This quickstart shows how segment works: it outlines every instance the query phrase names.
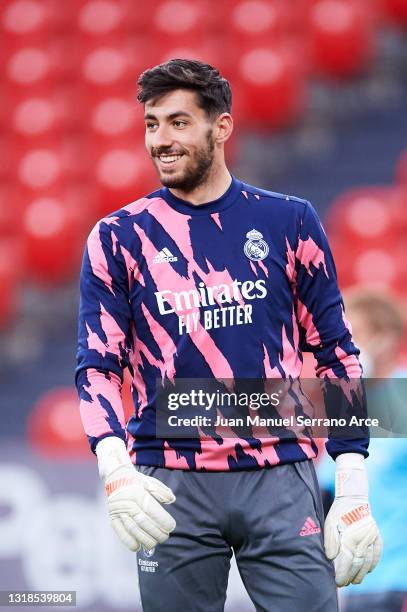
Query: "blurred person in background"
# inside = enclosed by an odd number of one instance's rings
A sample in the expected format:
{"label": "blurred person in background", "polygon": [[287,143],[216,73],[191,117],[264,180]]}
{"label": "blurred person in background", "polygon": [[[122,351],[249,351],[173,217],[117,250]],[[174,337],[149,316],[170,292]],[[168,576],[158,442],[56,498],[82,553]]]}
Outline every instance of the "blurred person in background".
{"label": "blurred person in background", "polygon": [[[357,589],[352,586],[346,589],[341,609],[345,612],[359,612],[364,609],[373,612],[407,612],[407,606],[407,531],[406,527],[407,507],[407,431],[405,381],[407,370],[401,363],[401,352],[405,338],[405,322],[397,297],[361,287],[357,287],[344,294],[346,314],[352,326],[353,337],[359,349],[368,389],[368,402],[369,416],[380,418],[381,429],[372,428],[369,449],[371,456],[366,465],[369,477],[369,498],[383,537],[384,545],[380,567],[374,576],[369,575]],[[333,493],[334,475],[329,457],[324,456],[316,467],[320,483],[327,496],[327,510],[329,507],[329,495]]]}
{"label": "blurred person in background", "polygon": [[[318,216],[308,201],[256,188],[232,177],[225,163],[224,146],[233,131],[230,85],[215,68],[197,61],[173,59],[141,74],[138,100],[145,105],[146,146],[164,187],[101,219],[89,236],[82,267],[77,378],[83,424],[105,485],[112,526],[125,545],[138,553],[139,580],[143,609],[147,612],[166,610],[223,610],[232,548],[246,589],[257,610],[335,612],[337,608],[336,584],[360,583],[379,561],[381,546],[380,535],[369,508],[365,466],[368,438],[327,441],[327,450],[335,461],[338,480],[335,498],[323,530],[322,504],[312,460],[317,448],[309,436],[248,439],[216,435],[192,439],[161,439],[155,434],[157,379],[298,378],[303,364],[299,353],[308,346],[318,362],[318,375],[361,378],[358,354],[345,321],[332,256]],[[135,413],[125,426],[121,396],[124,368],[132,370]]]}

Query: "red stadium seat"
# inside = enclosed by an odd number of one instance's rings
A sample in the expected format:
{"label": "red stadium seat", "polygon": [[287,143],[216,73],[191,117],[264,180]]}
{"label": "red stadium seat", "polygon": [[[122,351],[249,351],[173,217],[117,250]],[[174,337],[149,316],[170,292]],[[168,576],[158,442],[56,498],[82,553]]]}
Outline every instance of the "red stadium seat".
{"label": "red stadium seat", "polygon": [[199,0],[193,3],[188,2],[185,0],[162,0],[156,7],[153,17],[153,27],[159,32],[165,35],[176,36],[182,36],[192,31],[196,32],[201,31],[206,22],[206,18],[205,3]]}
{"label": "red stadium seat", "polygon": [[357,284],[365,284],[373,287],[390,288],[396,291],[401,295],[406,295],[406,287],[407,277],[405,265],[407,254],[403,241],[399,239],[395,240],[391,243],[384,243],[376,246],[373,242],[370,248],[360,244],[354,244],[344,236],[334,236],[330,240],[332,250],[335,260],[339,284],[342,289]]}
{"label": "red stadium seat", "polygon": [[9,57],[5,67],[6,78],[12,83],[14,87],[30,87],[35,86],[39,83],[43,83],[50,79],[52,75],[52,65],[46,48],[42,47],[32,47],[24,46],[17,49],[12,53],[4,54]]}
{"label": "red stadium seat", "polygon": [[312,65],[315,72],[324,76],[341,77],[347,77],[357,74],[366,69],[374,53],[375,40],[373,24],[375,15],[371,7],[359,0],[311,0],[311,5],[309,13],[309,34]]}
{"label": "red stadium seat", "polygon": [[[222,38],[233,32],[238,33],[241,38],[250,37],[254,43],[257,36],[257,43],[262,42],[259,37],[263,37],[268,32],[269,36],[267,43],[276,42],[276,36],[282,32],[290,36],[294,34],[301,36],[304,29],[304,24],[307,12],[307,0],[295,0],[295,3],[284,0],[218,0],[216,4],[216,10],[212,9],[211,0],[207,1],[207,30]],[[225,23],[228,23],[228,29],[225,33]]]}
{"label": "red stadium seat", "polygon": [[302,67],[296,59],[296,53],[290,48],[271,45],[267,47],[254,48],[241,56],[238,64],[239,76],[235,86],[239,125],[248,127],[279,128],[288,126],[299,117],[304,108],[306,89],[305,75]]}
{"label": "red stadium seat", "polygon": [[177,47],[189,47],[199,44],[204,44],[204,38],[206,31],[205,7],[204,3],[198,0],[192,3],[186,0],[165,0],[158,4],[153,14],[153,24],[152,37],[156,48],[160,57],[164,56],[168,50]]}
{"label": "red stadium seat", "polygon": [[119,30],[125,26],[125,15],[119,2],[115,2],[111,0],[88,0],[82,4],[78,13],[78,27],[82,30],[93,35],[108,34]]}
{"label": "red stadium seat", "polygon": [[25,90],[30,86],[30,92],[25,91],[26,94],[35,95],[41,87],[70,79],[77,79],[78,67],[80,56],[77,37],[69,33],[57,34],[53,30],[47,36],[34,41],[24,37],[10,39],[5,47],[0,59],[0,65],[5,75],[7,83],[15,88]]}
{"label": "red stadium seat", "polygon": [[403,26],[407,26],[407,2],[404,0],[381,0],[384,15],[394,24],[397,24]]}
{"label": "red stadium seat", "polygon": [[66,133],[76,134],[88,128],[87,90],[85,94],[82,83],[77,83],[71,80],[64,82],[59,82],[57,86],[53,89],[51,98],[56,109],[58,120],[63,126]]}
{"label": "red stadium seat", "polygon": [[249,39],[267,36],[274,36],[284,32],[284,8],[282,3],[277,0],[272,1],[258,0],[241,0],[243,1],[231,3],[231,27],[238,33],[241,38],[249,38]]}
{"label": "red stadium seat", "polygon": [[110,47],[100,47],[91,52],[85,58],[82,67],[82,74],[85,79],[94,85],[108,85],[118,81],[122,80],[128,69],[127,61],[124,53],[117,49]]}
{"label": "red stadium seat", "polygon": [[5,182],[8,179],[13,180],[15,175],[16,165],[19,158],[16,144],[9,133],[3,132],[0,136],[0,157],[3,161],[0,165],[0,186],[4,186]]}
{"label": "red stadium seat", "polygon": [[95,179],[98,185],[99,199],[96,206],[100,217],[112,212],[154,190],[160,185],[152,164],[145,149],[141,146],[137,147],[131,142],[122,141],[121,146],[116,148],[99,150],[95,167]]}
{"label": "red stadium seat", "polygon": [[327,221],[328,232],[337,235],[345,235],[351,243],[365,243],[368,247],[373,239],[379,245],[392,241],[394,237],[405,230],[407,221],[407,215],[404,213],[405,220],[403,225],[402,220],[405,207],[405,191],[389,186],[357,187],[344,193],[335,200],[331,206]]}
{"label": "red stadium seat", "polygon": [[[18,150],[22,153],[26,149],[54,147],[61,140],[66,129],[73,127],[73,118],[65,107],[66,100],[57,96],[57,89],[53,89],[42,88],[37,95],[30,96],[27,92],[20,91],[16,92],[11,91],[9,98],[9,131]],[[69,123],[65,120],[69,116]]]}
{"label": "red stadium seat", "polygon": [[76,26],[81,30],[95,36],[110,34],[119,31],[127,31],[139,34],[144,34],[151,31],[152,23],[152,17],[159,0],[150,0],[143,5],[132,0],[76,0]]}
{"label": "red stadium seat", "polygon": [[93,166],[95,154],[95,145],[85,132],[68,132],[62,133],[48,132],[38,137],[38,146],[33,146],[33,138],[13,138],[9,159],[9,172],[16,180],[20,182],[23,188],[31,189],[40,194],[44,190],[52,189],[62,181],[69,181],[88,176]]}
{"label": "red stadium seat", "polygon": [[230,18],[230,33],[237,37],[243,49],[247,49],[247,45],[256,46],[266,45],[278,41],[283,41],[293,34],[301,36],[300,22],[304,23],[305,7],[304,2],[289,3],[284,0],[241,0],[237,2],[232,0],[229,9]]}
{"label": "red stadium seat", "polygon": [[101,43],[95,44],[94,40],[87,39],[82,41],[80,49],[80,57],[78,63],[80,67],[79,74],[83,81],[84,85],[88,88],[90,97],[97,97],[101,92],[107,96],[118,95],[127,91],[135,97],[136,91],[136,82],[139,75],[142,71],[159,61],[160,53],[160,47],[156,47],[152,37],[143,37],[142,36],[105,40]]}
{"label": "red stadium seat", "polygon": [[39,148],[37,149],[27,150],[22,152],[21,158],[17,169],[18,177],[22,184],[34,190],[40,190],[51,187],[61,178],[62,170],[62,160],[58,151],[50,148]]}
{"label": "red stadium seat", "polygon": [[22,244],[19,225],[22,211],[22,203],[14,183],[3,179],[0,185],[0,284],[1,288],[0,297],[0,329],[4,329],[11,323],[17,312],[17,307],[19,299],[19,283],[23,274],[22,263]]}
{"label": "red stadium seat", "polygon": [[92,460],[92,454],[84,434],[78,407],[79,402],[76,389],[69,387],[57,387],[46,392],[36,401],[29,416],[28,423],[28,441],[32,450],[44,457],[58,460],[87,459]]}
{"label": "red stadium seat", "polygon": [[55,107],[48,96],[41,98],[37,97],[27,98],[23,100],[14,108],[12,120],[13,120],[13,127],[15,131],[21,134],[32,136],[51,130],[54,127],[57,120],[57,115]]}
{"label": "red stadium seat", "polygon": [[396,166],[396,180],[407,189],[407,147],[400,156]]}
{"label": "red stadium seat", "polygon": [[0,183],[0,245],[4,238],[17,236],[19,232],[19,224],[21,217],[23,206],[22,200],[14,181],[10,179],[8,180],[3,179]]}
{"label": "red stadium seat", "polygon": [[131,131],[143,138],[144,134],[144,125],[142,108],[136,100],[130,101],[129,99],[121,97],[106,97],[94,105],[90,110],[90,124],[93,130],[99,135],[111,137],[121,136]]}
{"label": "red stadium seat", "polygon": [[[16,237],[2,236],[0,242],[0,284],[1,288],[0,297],[0,330],[4,329],[9,325],[16,313],[19,294],[18,293],[19,289],[18,284],[21,268],[21,246],[19,241]],[[1,208],[0,210],[0,223],[1,221]]]}
{"label": "red stadium seat", "polygon": [[391,250],[387,249],[373,249],[369,251],[365,251],[355,262],[355,281],[374,286],[393,289],[399,296],[407,296],[406,288],[407,280],[407,273],[405,263],[407,260],[407,249],[403,241],[398,241],[392,244]]}
{"label": "red stadium seat", "polygon": [[23,218],[22,234],[24,249],[23,266],[25,277],[45,285],[51,285],[60,284],[69,280],[79,272],[80,255],[86,231],[89,227],[87,216],[89,212],[80,200],[73,201],[66,198],[66,194],[61,186],[52,190],[44,191],[39,195],[26,202]]}
{"label": "red stadium seat", "polygon": [[112,185],[115,179],[108,180],[104,174],[107,167],[101,162],[102,158],[109,167],[108,159],[113,160],[114,156],[108,156],[111,151],[122,152],[123,166],[119,168],[117,179],[120,184],[119,176],[122,171],[126,175],[127,160],[141,154],[147,159],[147,153],[144,148],[144,136],[145,132],[142,108],[136,101],[129,101],[124,98],[107,98],[92,108],[89,123],[92,131],[89,135],[89,143],[93,149],[92,158],[94,180],[99,182],[98,175],[102,183]]}
{"label": "red stadium seat", "polygon": [[10,0],[0,14],[2,51],[0,55],[0,67],[7,80],[16,88],[29,86],[34,89],[38,84],[47,80],[53,71],[52,61],[49,50],[49,44],[52,32],[50,18],[50,12],[46,1],[36,0]]}
{"label": "red stadium seat", "polygon": [[49,10],[46,2],[38,0],[13,0],[8,3],[3,12],[2,17],[1,24],[6,34],[10,34],[16,36],[26,37],[39,32],[45,32],[49,18]]}
{"label": "red stadium seat", "polygon": [[353,189],[339,197],[332,206],[326,225],[336,263],[340,284],[344,286],[362,283],[393,288],[402,294],[406,294],[407,270],[405,263],[407,256],[407,248],[405,244],[405,234],[407,227],[407,221],[404,190],[385,186]]}

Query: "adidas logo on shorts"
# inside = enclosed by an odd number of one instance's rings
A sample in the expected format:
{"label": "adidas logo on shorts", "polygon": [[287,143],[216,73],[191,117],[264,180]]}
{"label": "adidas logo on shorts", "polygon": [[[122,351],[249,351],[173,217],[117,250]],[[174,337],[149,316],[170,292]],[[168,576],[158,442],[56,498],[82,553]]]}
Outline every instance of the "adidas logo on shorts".
{"label": "adidas logo on shorts", "polygon": [[168,248],[165,247],[154,257],[153,262],[155,264],[169,262],[174,262],[179,261],[177,257],[172,255]]}
{"label": "adidas logo on shorts", "polygon": [[320,533],[321,530],[311,517],[307,517],[307,518],[301,530],[299,535],[302,536],[312,535],[313,534]]}

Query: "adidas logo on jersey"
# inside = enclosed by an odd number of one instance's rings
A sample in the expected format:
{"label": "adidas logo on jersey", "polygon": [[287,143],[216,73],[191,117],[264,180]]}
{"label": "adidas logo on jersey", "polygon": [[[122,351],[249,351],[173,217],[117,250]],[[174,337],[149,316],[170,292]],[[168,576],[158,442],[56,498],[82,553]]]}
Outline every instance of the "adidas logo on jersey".
{"label": "adidas logo on jersey", "polygon": [[153,262],[154,264],[168,262],[174,262],[179,261],[177,257],[172,255],[168,248],[165,247],[154,257]]}
{"label": "adidas logo on jersey", "polygon": [[320,533],[321,530],[311,517],[307,517],[307,518],[300,532],[300,536],[305,536]]}

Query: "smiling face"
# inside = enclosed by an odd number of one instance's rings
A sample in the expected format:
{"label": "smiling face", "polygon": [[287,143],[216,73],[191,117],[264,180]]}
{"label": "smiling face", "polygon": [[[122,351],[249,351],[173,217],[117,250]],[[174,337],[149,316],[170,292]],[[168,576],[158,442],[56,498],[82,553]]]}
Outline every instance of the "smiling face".
{"label": "smiling face", "polygon": [[157,99],[145,103],[146,147],[158,172],[162,184],[168,187],[181,190],[187,193],[204,183],[208,178],[216,156],[214,132],[214,121],[210,119],[204,110],[198,106],[195,91],[179,89],[164,95]]}

